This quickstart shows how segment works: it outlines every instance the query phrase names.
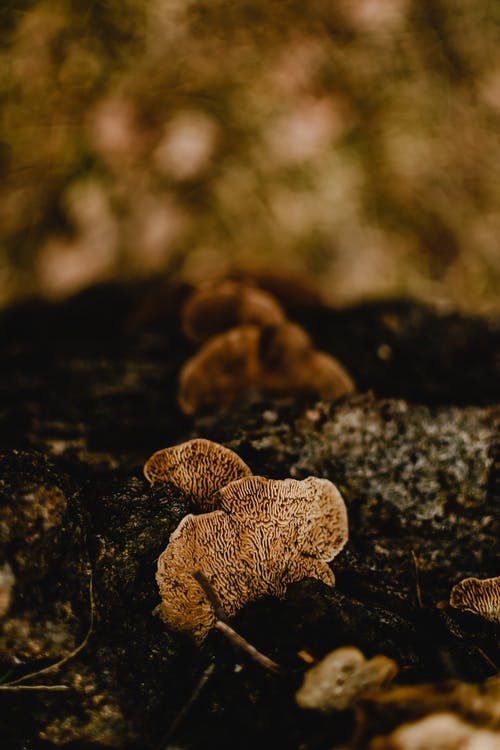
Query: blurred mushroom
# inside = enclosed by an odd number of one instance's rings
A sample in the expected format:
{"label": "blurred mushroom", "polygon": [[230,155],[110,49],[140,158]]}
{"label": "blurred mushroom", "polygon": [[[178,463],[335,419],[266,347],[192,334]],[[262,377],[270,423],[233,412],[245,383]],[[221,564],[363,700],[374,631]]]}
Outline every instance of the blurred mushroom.
{"label": "blurred mushroom", "polygon": [[348,538],[347,513],[341,495],[333,484],[327,480],[310,477],[302,481],[292,479],[272,480],[254,475],[236,480],[220,490],[213,502],[222,509],[198,516],[186,516],[171,536],[169,543],[159,559],[157,577],[161,600],[159,612],[163,620],[173,629],[190,632],[197,643],[201,642],[216,620],[216,615],[204,592],[192,575],[199,570],[209,583],[227,616],[231,617],[248,602],[265,595],[283,596],[289,583],[308,577],[318,578],[328,585],[334,585],[334,576],[327,563],[342,549]]}
{"label": "blurred mushroom", "polygon": [[325,353],[316,351],[308,334],[298,325],[288,322],[280,326],[261,330],[259,348],[258,387],[264,392],[271,395],[283,395],[292,394],[315,395],[321,398],[334,399],[354,391],[354,383],[346,371],[337,360]]}
{"label": "blurred mushroom", "polygon": [[0,569],[0,619],[8,612],[11,602],[12,596],[12,592],[15,582],[15,577],[9,564],[5,562]]}
{"label": "blurred mushroom", "polygon": [[451,712],[433,713],[417,721],[401,725],[387,737],[374,739],[369,746],[370,750],[500,750],[500,733],[486,729],[476,727],[466,722]]}
{"label": "blurred mushroom", "polygon": [[206,439],[195,439],[155,452],[144,465],[144,474],[151,484],[161,481],[170,482],[189,494],[198,511],[205,512],[214,509],[213,500],[214,493],[218,490],[234,480],[251,474],[251,470],[236,453],[221,445]]}
{"label": "blurred mushroom", "polygon": [[217,407],[231,403],[256,380],[257,370],[257,350],[260,331],[257,326],[242,326],[213,337],[185,364],[180,373],[178,399],[180,407],[185,414],[194,414],[206,408]]}
{"label": "blurred mushroom", "polygon": [[311,395],[321,398],[334,399],[354,391],[354,383],[343,367],[333,357],[315,350],[309,336],[300,326],[287,322],[275,326],[240,326],[212,338],[186,364],[180,373],[179,403],[185,414],[193,414],[210,407],[217,408],[231,403],[244,392],[253,389],[270,396]]}
{"label": "blurred mushroom", "polygon": [[474,577],[470,577],[462,580],[452,588],[450,595],[450,605],[455,608],[465,610],[481,616],[485,619],[494,622],[500,622],[500,577],[496,577],[485,579],[479,579]]}
{"label": "blurred mushroom", "polygon": [[296,693],[296,701],[301,708],[318,710],[327,713],[335,710],[340,711],[351,707],[361,697],[379,688],[393,679],[397,672],[397,667],[394,661],[382,655],[366,660],[361,651],[354,647],[342,647],[331,652],[305,673],[304,682]]}
{"label": "blurred mushroom", "polygon": [[205,341],[215,335],[231,328],[246,324],[265,325],[276,325],[282,322],[285,317],[282,307],[272,295],[248,283],[232,280],[225,280],[214,285],[194,291],[185,303],[181,313],[183,330],[186,336],[192,340],[198,342]]}

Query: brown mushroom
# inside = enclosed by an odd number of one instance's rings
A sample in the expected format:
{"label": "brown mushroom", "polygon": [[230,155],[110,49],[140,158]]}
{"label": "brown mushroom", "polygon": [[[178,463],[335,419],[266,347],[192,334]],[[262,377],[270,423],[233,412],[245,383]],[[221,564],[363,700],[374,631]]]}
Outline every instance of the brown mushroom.
{"label": "brown mushroom", "polygon": [[494,622],[500,622],[500,577],[496,577],[485,579],[479,579],[474,577],[470,577],[462,580],[453,587],[450,594],[450,605],[455,608],[465,610],[481,616],[485,619]]}
{"label": "brown mushroom", "polygon": [[213,337],[183,366],[179,378],[178,402],[184,414],[194,414],[206,408],[215,408],[232,403],[238,396],[255,382],[257,373],[257,352],[260,329],[255,326],[242,326]]}
{"label": "brown mushroom", "polygon": [[192,340],[198,342],[205,341],[215,335],[231,328],[246,324],[265,325],[276,325],[282,322],[285,317],[282,307],[272,295],[248,283],[234,280],[225,280],[193,292],[185,303],[181,313],[183,330],[186,336]]}
{"label": "brown mushroom", "polygon": [[337,398],[354,390],[354,384],[347,372],[333,357],[315,350],[307,333],[298,325],[286,322],[278,326],[240,326],[212,338],[186,364],[181,371],[178,401],[185,414],[194,414],[206,408],[216,408],[231,404],[243,393],[253,389],[270,396],[310,395],[330,399]]}
{"label": "brown mushroom", "polygon": [[306,577],[315,577],[330,585],[334,584],[334,576],[327,564],[342,548],[347,541],[348,533],[346,508],[339,492],[330,481],[313,477],[300,481],[292,479],[272,480],[254,475],[236,480],[219,490],[213,503],[222,509],[201,515],[185,517],[174,532],[158,563],[157,580],[162,601],[159,610],[161,617],[171,628],[190,632],[197,642],[201,642],[217,619],[212,607],[193,575],[196,571],[200,571],[212,587],[226,614],[231,617],[246,603],[266,594],[282,596],[288,584]]}
{"label": "brown mushroom", "polygon": [[[335,359],[326,353],[315,350],[308,336],[299,326],[288,323],[275,330],[270,343],[264,348],[261,343],[259,350],[260,359],[258,371],[258,386],[265,394],[281,396],[291,394],[310,395],[325,399],[336,399],[353,392],[355,388],[353,381],[343,366]],[[261,341],[267,333],[264,329],[261,334]]]}
{"label": "brown mushroom", "polygon": [[394,661],[382,655],[376,656],[367,661],[360,650],[354,647],[342,647],[331,652],[306,672],[303,683],[295,695],[297,703],[301,708],[318,710],[326,713],[335,710],[340,711],[349,708],[361,697],[378,689],[392,680],[397,672],[397,667]]}
{"label": "brown mushroom", "polygon": [[369,750],[500,750],[500,732],[472,725],[450,711],[431,714],[414,722],[402,724],[387,737],[377,737],[369,744]]}
{"label": "brown mushroom", "polygon": [[202,513],[214,509],[213,499],[215,492],[234,480],[251,474],[251,470],[237,454],[225,447],[208,439],[192,439],[184,443],[155,452],[144,465],[144,473],[149,482],[168,481],[180,488],[190,496],[197,509]]}

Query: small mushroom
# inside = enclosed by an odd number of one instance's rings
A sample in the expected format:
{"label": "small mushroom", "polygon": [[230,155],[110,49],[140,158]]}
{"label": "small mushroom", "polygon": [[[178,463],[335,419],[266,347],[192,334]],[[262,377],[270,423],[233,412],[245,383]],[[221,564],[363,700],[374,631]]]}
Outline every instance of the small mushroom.
{"label": "small mushroom", "polygon": [[215,336],[203,345],[199,352],[192,357],[182,368],[179,379],[178,401],[183,413],[190,415],[207,408],[218,407],[232,403],[242,392],[251,387],[257,376],[257,352],[260,329],[256,326],[249,326],[235,328]]}
{"label": "small mushroom", "polygon": [[462,580],[453,587],[450,594],[450,605],[455,608],[465,610],[481,616],[485,619],[494,622],[500,622],[500,577],[496,577],[485,579],[479,579],[474,577],[470,577]]}
{"label": "small mushroom", "polygon": [[330,399],[338,398],[354,391],[354,383],[346,371],[335,359],[324,353],[315,350],[309,336],[299,325],[285,322],[277,326],[258,327],[250,325],[237,327],[213,337],[186,364],[180,373],[179,403],[185,414],[194,414],[206,408],[228,405],[233,402],[244,392],[253,389],[272,396],[309,395]]}
{"label": "small mushroom", "polygon": [[197,509],[201,512],[214,510],[213,497],[218,490],[234,480],[251,474],[251,470],[238,455],[226,447],[206,439],[198,438],[155,452],[144,465],[144,474],[150,483],[162,481],[174,484],[190,496]]}
{"label": "small mushroom", "polygon": [[199,570],[210,584],[227,616],[231,617],[248,602],[265,595],[283,596],[289,583],[308,577],[318,578],[328,585],[334,585],[334,576],[327,563],[342,549],[348,538],[347,513],[341,495],[329,480],[310,477],[302,481],[292,479],[272,480],[256,476],[249,476],[237,480],[220,489],[213,502],[221,509],[197,516],[186,516],[171,536],[168,545],[159,558],[157,578],[161,599],[159,612],[163,620],[173,629],[190,632],[199,644],[216,621],[215,613],[203,590],[192,575]]}
{"label": "small mushroom", "polygon": [[331,652],[305,673],[304,682],[295,695],[297,703],[301,708],[318,710],[327,713],[335,710],[340,711],[351,707],[361,697],[378,689],[392,680],[397,672],[397,667],[394,661],[383,655],[379,655],[367,660],[359,649],[352,647],[342,647]]}
{"label": "small mushroom", "polygon": [[231,328],[246,324],[254,324],[259,326],[280,324],[285,317],[282,307],[272,295],[246,282],[233,280],[225,280],[214,285],[197,290],[190,295],[181,312],[183,330],[186,336],[196,342],[205,341],[215,335]]}
{"label": "small mushroom", "polygon": [[500,732],[471,725],[452,712],[440,712],[431,714],[414,722],[406,723],[400,726],[387,737],[377,737],[369,744],[369,750],[500,750]]}

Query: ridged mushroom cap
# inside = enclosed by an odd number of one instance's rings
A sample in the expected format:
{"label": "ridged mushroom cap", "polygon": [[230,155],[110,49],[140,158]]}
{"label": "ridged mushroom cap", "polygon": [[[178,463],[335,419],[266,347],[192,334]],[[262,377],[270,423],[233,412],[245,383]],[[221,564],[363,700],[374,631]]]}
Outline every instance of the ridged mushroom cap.
{"label": "ridged mushroom cap", "polygon": [[259,326],[276,325],[282,322],[285,317],[283,309],[277,300],[269,293],[246,282],[233,280],[225,280],[214,285],[194,291],[185,303],[181,313],[183,331],[187,337],[196,342],[205,341],[215,335],[231,328],[246,324],[254,324]]}
{"label": "ridged mushroom cap", "polygon": [[500,577],[481,579],[471,577],[462,580],[453,587],[450,594],[450,605],[455,608],[465,610],[481,616],[485,619],[494,622],[500,622]]}
{"label": "ridged mushroom cap", "polygon": [[214,509],[213,498],[218,490],[234,480],[251,474],[251,470],[237,454],[224,446],[206,439],[198,438],[155,452],[144,465],[144,473],[150,484],[160,481],[172,483],[188,494],[199,511],[205,512]]}
{"label": "ridged mushroom cap", "polygon": [[326,562],[331,561],[340,551],[348,540],[348,527],[347,512],[343,499],[334,484],[328,480],[314,477],[309,477],[301,481],[294,479],[275,480],[257,476],[248,476],[234,481],[221,489],[214,499],[218,507],[232,515],[233,520],[244,524],[253,523],[264,531],[267,540],[284,536],[288,537],[288,543],[300,550],[301,554],[308,554],[319,560]]}
{"label": "ridged mushroom cap", "polygon": [[318,710],[324,712],[329,712],[335,710],[345,710],[351,706],[361,697],[393,679],[397,672],[397,667],[394,661],[382,655],[376,656],[367,661],[360,650],[354,647],[343,647],[332,651],[306,672],[303,683],[295,695],[297,703],[301,708]]}
{"label": "ridged mushroom cap", "polygon": [[198,516],[186,516],[173,533],[158,562],[157,579],[161,598],[160,615],[171,628],[188,632],[200,643],[217,620],[212,608],[193,574],[199,570],[209,582],[227,615],[232,616],[248,602],[265,595],[283,596],[288,584],[306,577],[315,577],[330,585],[334,584],[334,576],[325,561],[339,552],[347,540],[347,516],[342,498],[329,481],[311,477],[301,482],[297,480],[272,480],[252,476],[234,481],[220,490],[215,499],[222,509]]}

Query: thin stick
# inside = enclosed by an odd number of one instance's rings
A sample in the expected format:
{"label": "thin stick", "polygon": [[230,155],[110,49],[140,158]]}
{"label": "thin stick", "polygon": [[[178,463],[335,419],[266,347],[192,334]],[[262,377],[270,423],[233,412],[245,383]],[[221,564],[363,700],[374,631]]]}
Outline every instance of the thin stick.
{"label": "thin stick", "polygon": [[235,645],[246,652],[251,658],[265,668],[274,671],[279,671],[279,665],[268,657],[263,654],[255,647],[239,634],[226,622],[227,616],[213,588],[207,578],[200,570],[193,572],[193,576],[203,590],[213,608],[217,619],[214,627],[226,636]]}
{"label": "thin stick", "polygon": [[489,657],[483,649],[477,646],[476,647],[478,652],[484,659],[497,673],[500,672],[498,665]]}
{"label": "thin stick", "polygon": [[211,663],[204,671],[201,676],[191,695],[179,712],[158,746],[158,750],[164,750],[168,741],[169,741],[183,721],[194,703],[198,698],[203,688],[215,670],[215,664]]}
{"label": "thin stick", "polygon": [[413,549],[412,548],[411,553],[415,570],[415,580],[417,600],[419,607],[423,609],[423,604],[419,576],[419,566],[418,559]]}
{"label": "thin stick", "polygon": [[204,592],[211,605],[218,620],[224,621],[228,619],[227,615],[224,610],[212,586],[205,575],[200,570],[196,570],[193,574],[193,576]]}
{"label": "thin stick", "polygon": [[255,661],[265,668],[275,672],[279,671],[280,668],[278,664],[263,654],[238,633],[230,626],[222,620],[217,620],[215,624],[215,628],[225,635],[231,642],[244,651]]}
{"label": "thin stick", "polygon": [[[89,595],[90,613],[89,626],[85,637],[77,647],[58,661],[44,668],[35,671],[11,681],[0,687],[9,688],[20,685],[27,680],[31,679],[40,675],[49,673],[58,669],[73,658],[85,648],[93,631],[95,615],[95,605],[93,593],[93,578],[92,569],[90,569],[89,578]],[[41,689],[42,685],[37,688]],[[45,686],[49,688],[50,686]]]}

